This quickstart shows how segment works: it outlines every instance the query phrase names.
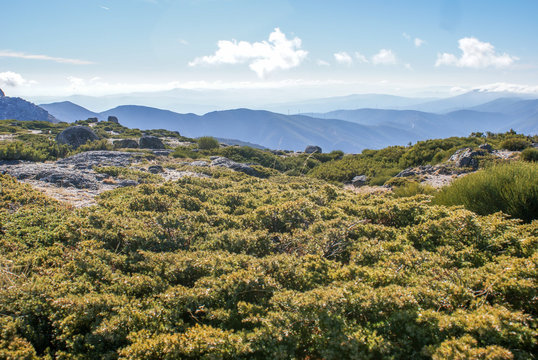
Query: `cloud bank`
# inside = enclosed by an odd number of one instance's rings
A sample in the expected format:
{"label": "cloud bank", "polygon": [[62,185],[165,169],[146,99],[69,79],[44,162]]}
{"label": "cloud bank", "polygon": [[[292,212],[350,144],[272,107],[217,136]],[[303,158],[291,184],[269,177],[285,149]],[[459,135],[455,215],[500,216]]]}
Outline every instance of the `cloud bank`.
{"label": "cloud bank", "polygon": [[193,61],[189,62],[189,66],[195,66],[203,64],[209,65],[224,64],[239,64],[248,63],[250,69],[256,73],[262,79],[269,73],[279,69],[284,70],[299,66],[306,57],[308,52],[301,49],[301,40],[297,37],[290,40],[286,36],[279,28],[275,28],[273,32],[269,35],[268,41],[264,41],[251,43],[246,41],[226,40],[220,40],[217,45],[218,49],[215,54],[196,58]]}
{"label": "cloud bank", "polygon": [[500,54],[495,53],[495,47],[490,43],[486,42],[482,42],[475,38],[471,37],[459,39],[459,48],[463,53],[459,59],[456,55],[447,53],[439,54],[435,66],[439,67],[443,65],[472,68],[481,68],[494,67],[499,68],[508,67],[514,63],[518,58],[510,55],[506,53]]}
{"label": "cloud bank", "polygon": [[29,82],[23,78],[20,74],[14,72],[8,71],[6,72],[1,72],[0,75],[0,86],[5,86],[16,87],[27,84]]}
{"label": "cloud bank", "polygon": [[35,60],[40,60],[51,61],[59,63],[81,65],[85,65],[94,64],[93,62],[84,60],[77,59],[73,59],[57,57],[53,57],[46,55],[32,54],[28,54],[20,52],[16,52],[7,50],[0,50],[0,57],[4,57]]}

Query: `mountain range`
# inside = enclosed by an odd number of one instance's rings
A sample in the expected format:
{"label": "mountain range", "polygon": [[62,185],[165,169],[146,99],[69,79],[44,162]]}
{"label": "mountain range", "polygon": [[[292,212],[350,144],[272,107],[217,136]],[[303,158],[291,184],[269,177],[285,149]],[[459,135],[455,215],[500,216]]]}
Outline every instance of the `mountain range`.
{"label": "mountain range", "polygon": [[[209,112],[203,115],[188,113],[184,114],[151,107],[135,105],[123,105],[101,112],[94,112],[68,101],[41,105],[46,110],[60,120],[69,122],[94,116],[104,121],[110,115],[117,116],[123,125],[142,129],[161,128],[178,131],[183,135],[191,137],[208,136],[245,141],[274,149],[302,150],[307,145],[314,144],[322,147],[325,151],[338,150],[355,153],[367,148],[379,148],[392,145],[403,145],[421,140],[454,136],[466,136],[473,132],[503,132],[512,129],[521,133],[538,134],[538,99],[530,99],[526,96],[517,96],[511,93],[500,93],[474,91],[446,99],[423,102],[420,98],[414,106],[408,98],[385,96],[383,101],[398,103],[404,110],[365,108],[293,115],[262,110],[238,109]],[[335,107],[367,100],[368,96],[328,98]],[[416,109],[436,108],[440,112],[427,112]],[[446,112],[440,110],[459,109]],[[369,100],[377,98],[373,94]],[[415,106],[413,110],[404,108]]]}
{"label": "mountain range", "polygon": [[[273,149],[303,150],[307,145],[319,145],[325,151],[342,150],[348,153],[357,153],[366,148],[380,148],[392,145],[403,145],[421,140],[454,136],[466,136],[473,132],[503,132],[512,129],[520,133],[538,134],[538,99],[511,93],[473,91],[465,94],[445,99],[413,99],[390,96],[366,95],[353,95],[346,97],[319,99],[320,108],[332,108],[332,111],[291,115],[270,111],[241,108],[221,111],[214,111],[201,115],[190,113],[181,113],[141,105],[122,105],[100,112],[95,112],[69,101],[44,104],[38,106],[19,98],[0,97],[0,114],[5,118],[72,122],[93,117],[105,120],[112,115],[118,117],[122,124],[132,128],[149,129],[161,128],[178,131],[187,137],[213,136],[234,144],[250,143]],[[372,104],[376,99],[388,106],[398,106],[402,109],[357,108],[344,109],[355,104]],[[423,111],[426,107],[437,111]]]}

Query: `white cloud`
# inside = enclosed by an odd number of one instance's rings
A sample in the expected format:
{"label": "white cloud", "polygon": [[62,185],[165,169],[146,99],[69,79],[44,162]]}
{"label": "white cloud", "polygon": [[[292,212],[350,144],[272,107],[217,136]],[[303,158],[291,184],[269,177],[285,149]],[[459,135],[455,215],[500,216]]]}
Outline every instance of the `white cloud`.
{"label": "white cloud", "polygon": [[402,36],[407,40],[411,40],[411,36],[408,34],[404,32],[403,34],[402,32]]}
{"label": "white cloud", "polygon": [[350,65],[353,63],[353,59],[352,58],[347,52],[343,51],[343,52],[334,53],[334,57],[337,62],[341,64]]}
{"label": "white cloud", "polygon": [[422,46],[425,42],[425,41],[417,37],[417,38],[414,39],[414,43],[416,47],[418,47]]}
{"label": "white cloud", "polygon": [[463,38],[458,41],[460,50],[463,52],[460,58],[452,54],[447,53],[439,54],[435,66],[445,65],[450,66],[477,68],[484,68],[492,66],[497,68],[508,67],[515,61],[519,59],[506,53],[496,55],[494,46],[490,43],[482,42],[477,39],[472,37],[467,38]]}
{"label": "white cloud", "polygon": [[505,83],[497,83],[480,86],[475,89],[486,92],[508,92],[526,94],[538,94],[538,85],[526,85]]}
{"label": "white cloud", "polygon": [[22,59],[39,60],[51,61],[59,63],[73,64],[78,65],[84,65],[93,64],[93,62],[84,60],[77,59],[73,59],[57,57],[53,57],[46,55],[31,54],[27,54],[20,52],[15,52],[7,50],[0,50],[0,57],[18,58]]}
{"label": "white cloud", "polygon": [[108,10],[107,11],[111,9],[109,8],[108,7],[104,6],[102,6],[101,4],[100,8],[104,10]]}
{"label": "white cloud", "polygon": [[8,71],[6,72],[1,72],[0,75],[0,85],[2,86],[6,86],[15,87],[23,85],[30,83],[19,74],[14,72]]}
{"label": "white cloud", "polygon": [[406,69],[411,70],[411,71],[414,70],[411,65],[412,64],[407,63],[404,65]]}
{"label": "white cloud", "polygon": [[250,67],[261,79],[267,74],[278,69],[286,70],[298,66],[306,57],[308,52],[301,49],[301,40],[297,36],[289,41],[279,28],[275,28],[273,32],[269,35],[268,41],[257,42],[251,43],[246,41],[226,40],[222,40],[218,41],[218,49],[214,55],[199,57],[190,62],[188,66],[195,66],[203,64],[211,65],[222,64],[237,64],[248,63]]}
{"label": "white cloud", "polygon": [[183,39],[180,39],[178,40],[180,44],[185,45],[189,45],[189,42],[187,40]]}
{"label": "white cloud", "polygon": [[331,66],[329,65],[331,64],[326,61],[319,59],[317,61],[317,65],[320,66]]}
{"label": "white cloud", "polygon": [[372,57],[372,62],[377,65],[378,64],[389,65],[396,64],[397,60],[395,55],[392,51],[392,50],[385,49],[381,49],[377,54]]}
{"label": "white cloud", "polygon": [[363,63],[368,63],[368,61],[366,57],[360,53],[359,52],[355,52],[355,58],[356,58],[358,62]]}

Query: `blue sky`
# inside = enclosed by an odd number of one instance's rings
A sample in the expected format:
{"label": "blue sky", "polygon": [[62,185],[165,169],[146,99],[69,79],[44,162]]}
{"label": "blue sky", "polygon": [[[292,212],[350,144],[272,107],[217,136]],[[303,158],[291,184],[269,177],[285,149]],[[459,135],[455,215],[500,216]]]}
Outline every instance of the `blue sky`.
{"label": "blue sky", "polygon": [[0,0],[3,17],[0,41],[0,85],[7,93],[22,96],[66,96],[72,94],[98,95],[167,90],[175,88],[200,90],[261,89],[292,94],[298,98],[319,97],[357,93],[386,93],[411,96],[436,94],[449,95],[477,87],[538,92],[538,21],[538,0],[488,1],[429,0],[414,1],[222,0]]}

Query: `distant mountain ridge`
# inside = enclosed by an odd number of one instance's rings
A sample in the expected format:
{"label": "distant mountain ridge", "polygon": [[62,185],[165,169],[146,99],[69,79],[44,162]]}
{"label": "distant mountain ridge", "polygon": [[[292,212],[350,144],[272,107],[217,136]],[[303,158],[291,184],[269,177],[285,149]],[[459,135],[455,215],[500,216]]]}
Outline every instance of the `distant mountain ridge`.
{"label": "distant mountain ridge", "polygon": [[453,136],[466,136],[473,132],[481,131],[504,132],[512,128],[516,131],[531,134],[538,134],[538,100],[524,100],[517,98],[507,98],[506,100],[498,99],[467,109],[441,114],[412,110],[395,110],[373,109],[341,110],[311,115],[288,115],[262,110],[238,109],[210,112],[203,115],[177,113],[167,110],[135,105],[124,105],[99,113],[95,113],[69,102],[41,105],[63,120],[71,121],[86,118],[90,116],[105,120],[112,115],[118,117],[121,123],[127,126],[145,129],[161,128],[178,131],[188,137],[211,136],[220,138],[237,139],[274,149],[303,150],[306,145],[320,145],[325,151],[342,150],[350,153],[359,152],[365,148],[380,148],[392,145],[402,145],[420,140]]}

